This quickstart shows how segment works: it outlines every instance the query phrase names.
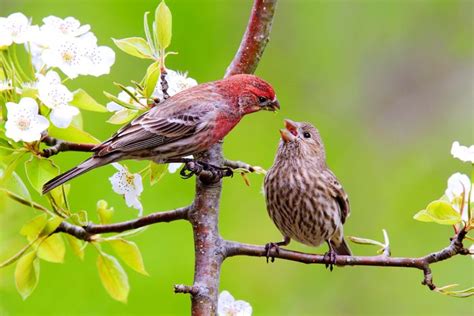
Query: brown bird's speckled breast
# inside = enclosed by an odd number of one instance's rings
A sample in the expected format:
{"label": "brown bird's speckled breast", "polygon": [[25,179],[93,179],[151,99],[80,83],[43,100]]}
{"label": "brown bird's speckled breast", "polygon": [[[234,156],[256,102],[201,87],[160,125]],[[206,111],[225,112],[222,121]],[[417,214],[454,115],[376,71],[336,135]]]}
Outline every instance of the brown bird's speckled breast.
{"label": "brown bird's speckled breast", "polygon": [[[326,168],[322,169],[318,165],[308,164],[307,157],[304,164],[299,164],[292,160],[278,160],[268,172],[265,178],[264,185],[268,213],[280,231],[285,235],[304,244],[312,246],[318,246],[328,240],[342,238],[342,232],[341,212],[338,202],[331,195],[330,189],[326,184],[334,178],[333,174]],[[305,169],[297,166],[304,165]]]}

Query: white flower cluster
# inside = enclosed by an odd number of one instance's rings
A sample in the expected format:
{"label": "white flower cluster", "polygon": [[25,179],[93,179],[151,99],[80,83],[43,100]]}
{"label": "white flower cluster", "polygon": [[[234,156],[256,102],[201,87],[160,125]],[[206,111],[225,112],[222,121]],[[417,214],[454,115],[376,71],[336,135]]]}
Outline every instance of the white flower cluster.
{"label": "white flower cluster", "polygon": [[461,144],[457,141],[456,141],[452,143],[451,153],[455,159],[456,158],[464,162],[470,162],[474,165],[474,144],[469,147],[460,145]]}
{"label": "white flower cluster", "polygon": [[218,301],[218,309],[217,316],[252,316],[252,307],[249,303],[242,300],[235,300],[233,296],[227,291],[222,291],[219,296]]}
{"label": "white flower cluster", "polygon": [[7,102],[6,105],[8,113],[7,121],[5,124],[6,131],[5,135],[17,142],[19,141],[32,142],[41,138],[41,133],[49,127],[49,122],[45,117],[38,114],[38,104],[34,99],[27,97],[21,99],[19,103]]}
{"label": "white flower cluster", "polygon": [[135,208],[139,210],[139,216],[142,216],[143,208],[141,202],[139,201],[139,197],[143,190],[142,177],[138,174],[133,174],[129,172],[127,168],[117,163],[111,163],[118,171],[108,179],[112,185],[113,191],[124,196],[127,206]]}
{"label": "white flower cluster", "polygon": [[79,21],[71,16],[64,19],[54,16],[49,16],[43,19],[43,26],[31,25],[31,21],[23,14],[18,12],[12,14],[7,17],[0,17],[0,48],[11,45],[14,43],[19,44],[25,43],[29,48],[33,58],[33,62],[37,71],[45,67],[57,67],[70,78],[75,78],[79,75],[89,75],[98,76],[110,73],[110,68],[115,61],[115,54],[113,50],[106,46],[98,46],[96,37],[90,30],[90,25],[85,25],[81,26]]}

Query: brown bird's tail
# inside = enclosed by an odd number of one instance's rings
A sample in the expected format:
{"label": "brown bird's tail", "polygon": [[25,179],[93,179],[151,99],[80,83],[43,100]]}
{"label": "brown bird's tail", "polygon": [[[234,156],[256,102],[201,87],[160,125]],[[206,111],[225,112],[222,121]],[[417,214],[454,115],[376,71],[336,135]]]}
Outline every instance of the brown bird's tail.
{"label": "brown bird's tail", "polygon": [[342,238],[340,243],[338,244],[334,243],[336,242],[330,241],[330,242],[332,249],[335,251],[337,255],[344,255],[351,256],[352,254],[352,253],[349,247],[344,238]]}
{"label": "brown bird's tail", "polygon": [[42,193],[45,194],[58,186],[63,184],[71,179],[76,177],[92,169],[99,167],[108,163],[112,161],[103,157],[97,158],[91,157],[83,162],[77,166],[45,183],[42,190]]}

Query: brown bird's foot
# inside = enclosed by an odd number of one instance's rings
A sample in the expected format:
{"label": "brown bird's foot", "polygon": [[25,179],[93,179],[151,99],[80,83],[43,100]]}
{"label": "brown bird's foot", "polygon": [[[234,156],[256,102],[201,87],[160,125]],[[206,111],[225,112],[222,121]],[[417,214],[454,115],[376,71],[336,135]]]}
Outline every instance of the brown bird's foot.
{"label": "brown bird's foot", "polygon": [[210,164],[194,160],[186,162],[184,166],[180,172],[181,178],[187,179],[195,175],[199,176],[204,173],[207,173],[207,182],[211,183],[215,183],[224,177],[233,177],[233,170],[228,167],[220,167]]}
{"label": "brown bird's foot", "polygon": [[265,245],[266,257],[266,262],[268,263],[270,257],[272,264],[275,260],[275,257],[270,254],[272,250],[273,249],[274,249],[276,254],[278,255],[280,251],[280,246],[285,246],[289,244],[291,239],[290,238],[285,236],[283,241],[277,242],[272,242],[268,243]]}
{"label": "brown bird's foot", "polygon": [[326,262],[325,264],[326,270],[328,267],[330,271],[333,271],[333,267],[336,263],[337,256],[336,252],[332,249],[332,247],[328,242],[329,247],[329,251],[324,254],[324,261]]}

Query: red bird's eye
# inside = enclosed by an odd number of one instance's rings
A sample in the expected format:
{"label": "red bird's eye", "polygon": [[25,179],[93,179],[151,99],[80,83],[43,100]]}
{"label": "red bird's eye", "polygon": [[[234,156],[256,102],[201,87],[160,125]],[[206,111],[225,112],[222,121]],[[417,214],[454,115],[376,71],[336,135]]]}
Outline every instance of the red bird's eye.
{"label": "red bird's eye", "polygon": [[260,96],[259,99],[260,104],[261,103],[265,103],[267,100],[267,98]]}

